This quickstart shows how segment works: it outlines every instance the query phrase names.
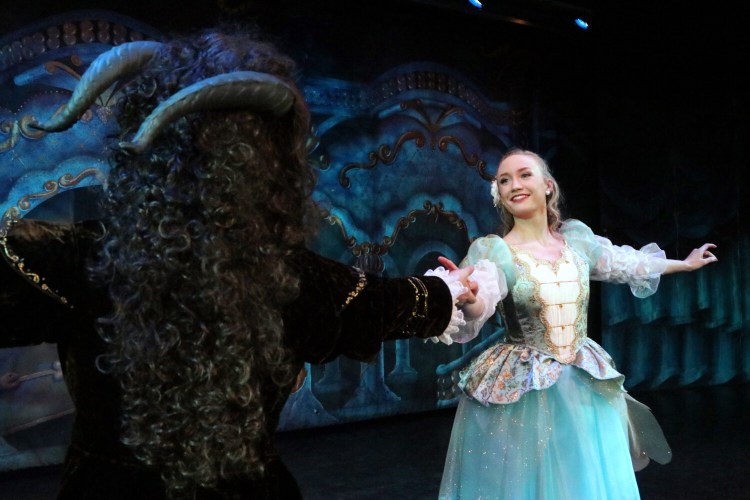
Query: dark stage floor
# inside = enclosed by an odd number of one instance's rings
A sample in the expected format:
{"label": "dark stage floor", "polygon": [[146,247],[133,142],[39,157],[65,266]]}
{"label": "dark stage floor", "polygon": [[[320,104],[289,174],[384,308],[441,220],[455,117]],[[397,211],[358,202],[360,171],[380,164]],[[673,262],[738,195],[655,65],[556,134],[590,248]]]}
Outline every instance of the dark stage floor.
{"label": "dark stage floor", "polygon": [[[454,411],[451,409],[317,429],[280,433],[279,446],[290,468],[297,477],[307,500],[327,499],[436,499]],[[637,474],[643,500],[750,500],[750,384],[712,387],[641,392],[632,393],[635,397],[650,406],[662,425],[673,450],[674,460],[668,465],[652,464]],[[0,474],[0,500],[45,500],[53,498],[59,471],[55,467]]]}

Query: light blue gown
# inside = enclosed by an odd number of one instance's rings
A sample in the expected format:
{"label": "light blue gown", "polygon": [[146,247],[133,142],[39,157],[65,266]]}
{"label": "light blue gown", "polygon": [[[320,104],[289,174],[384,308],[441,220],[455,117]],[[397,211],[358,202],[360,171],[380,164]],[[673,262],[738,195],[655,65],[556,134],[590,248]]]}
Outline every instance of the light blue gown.
{"label": "light blue gown", "polygon": [[[635,296],[644,297],[654,293],[666,264],[664,253],[653,243],[639,250],[612,245],[608,240],[597,236],[582,222],[569,219],[560,229],[566,244],[558,261],[536,260],[532,255],[509,246],[495,234],[475,240],[461,265],[493,262],[504,277],[510,292],[497,306],[507,327],[506,337],[480,354],[461,373],[459,384],[462,394],[455,417],[440,490],[440,499],[584,500],[639,499],[634,471],[643,468],[651,458],[663,464],[671,460],[671,450],[649,409],[629,396],[623,388],[623,375],[616,371],[611,357],[587,335],[586,321],[590,279],[629,284]],[[467,342],[476,336],[488,314],[451,335],[456,342]]]}

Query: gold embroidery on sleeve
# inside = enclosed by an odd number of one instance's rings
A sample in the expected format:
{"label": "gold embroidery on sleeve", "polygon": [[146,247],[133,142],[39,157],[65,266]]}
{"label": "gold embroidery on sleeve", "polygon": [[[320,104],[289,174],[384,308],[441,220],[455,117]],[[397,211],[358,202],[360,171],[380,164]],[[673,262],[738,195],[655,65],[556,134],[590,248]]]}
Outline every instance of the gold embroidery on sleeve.
{"label": "gold embroidery on sleeve", "polygon": [[352,300],[356,298],[366,286],[367,280],[365,273],[360,269],[355,267],[354,269],[357,271],[359,278],[357,283],[354,289],[348,293],[347,297],[342,307],[342,310],[348,306]]}
{"label": "gold embroidery on sleeve", "polygon": [[14,253],[8,244],[7,236],[12,226],[18,222],[18,218],[13,214],[12,210],[8,210],[3,217],[0,227],[0,246],[2,249],[2,256],[11,266],[15,270],[28,281],[40,290],[62,304],[72,307],[68,302],[68,299],[57,292],[48,286],[44,278],[28,269],[26,267],[23,259]]}

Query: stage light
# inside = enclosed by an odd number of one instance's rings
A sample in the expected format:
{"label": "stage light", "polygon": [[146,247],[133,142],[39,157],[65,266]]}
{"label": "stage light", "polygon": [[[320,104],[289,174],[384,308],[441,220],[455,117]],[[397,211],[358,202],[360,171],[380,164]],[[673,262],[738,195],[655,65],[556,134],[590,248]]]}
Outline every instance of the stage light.
{"label": "stage light", "polygon": [[580,18],[576,18],[575,20],[575,24],[580,28],[584,30],[587,30],[589,26],[587,22],[584,20]]}
{"label": "stage light", "polygon": [[469,3],[473,6],[480,9],[483,7],[481,1],[477,0],[468,0]]}

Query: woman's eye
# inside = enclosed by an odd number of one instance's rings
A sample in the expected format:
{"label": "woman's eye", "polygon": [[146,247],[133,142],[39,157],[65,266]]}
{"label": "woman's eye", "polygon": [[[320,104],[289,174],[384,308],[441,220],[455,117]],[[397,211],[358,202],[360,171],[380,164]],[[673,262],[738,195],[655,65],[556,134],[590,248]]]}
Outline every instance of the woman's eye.
{"label": "woman's eye", "polygon": [[506,184],[508,179],[507,178],[503,178],[498,181],[498,183],[502,185],[502,184]]}
{"label": "woman's eye", "polygon": [[530,177],[531,175],[531,173],[530,172],[526,172],[521,175],[523,177]]}

